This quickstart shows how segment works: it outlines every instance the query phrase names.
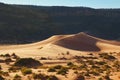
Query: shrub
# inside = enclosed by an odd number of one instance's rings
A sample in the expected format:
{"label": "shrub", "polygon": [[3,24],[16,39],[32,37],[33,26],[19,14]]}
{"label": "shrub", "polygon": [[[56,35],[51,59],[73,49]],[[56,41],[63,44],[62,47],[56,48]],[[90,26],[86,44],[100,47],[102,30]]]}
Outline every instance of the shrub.
{"label": "shrub", "polygon": [[58,70],[57,74],[59,74],[63,75],[67,74],[68,70],[68,69],[64,67],[62,68],[59,70]]}
{"label": "shrub", "polygon": [[99,56],[105,59],[111,60],[115,60],[116,58],[114,56],[110,55],[107,53],[102,53],[98,55],[101,55]]}
{"label": "shrub", "polygon": [[7,76],[9,76],[9,73],[8,72],[0,71],[0,75]]}
{"label": "shrub", "polygon": [[85,77],[82,75],[78,74],[75,80],[85,80]]}
{"label": "shrub", "polygon": [[93,53],[89,53],[89,55],[93,55]]}
{"label": "shrub", "polygon": [[100,77],[99,79],[98,77],[98,80],[102,80],[104,79]]}
{"label": "shrub", "polygon": [[55,68],[53,67],[52,67],[48,69],[48,72],[56,72]]}
{"label": "shrub", "polygon": [[74,71],[75,74],[78,74],[78,71]]}
{"label": "shrub", "polygon": [[47,60],[47,58],[43,57],[41,57],[40,60]]}
{"label": "shrub", "polygon": [[71,62],[68,62],[67,65],[68,66],[72,66],[75,65]]}
{"label": "shrub", "polygon": [[22,80],[20,75],[17,74],[15,75],[13,80]]}
{"label": "shrub", "polygon": [[10,64],[8,63],[13,62],[11,58],[6,58],[5,61],[6,64]]}
{"label": "shrub", "polygon": [[16,66],[23,67],[29,67],[29,68],[33,67],[37,67],[42,65],[40,62],[34,59],[30,58],[22,58],[18,60],[17,60],[14,65]]}
{"label": "shrub", "polygon": [[99,68],[93,68],[95,69],[90,69],[92,70],[88,73],[95,75],[93,76],[99,76],[100,75]]}
{"label": "shrub", "polygon": [[10,56],[12,56],[12,58],[17,60],[21,58],[14,53]]}
{"label": "shrub", "polygon": [[33,77],[33,79],[37,80],[41,79],[39,80],[46,80],[45,77],[45,75],[40,73],[41,74],[35,74],[34,72]]}
{"label": "shrub", "polygon": [[21,69],[22,74],[25,75],[33,73],[32,72],[32,70],[28,68],[24,67]]}
{"label": "shrub", "polygon": [[67,51],[66,54],[69,55],[70,53],[71,52]]}
{"label": "shrub", "polygon": [[93,65],[92,64],[92,68],[100,68],[100,67]]}
{"label": "shrub", "polygon": [[18,72],[16,71],[20,70],[20,68],[15,66],[13,66],[9,68],[8,71],[11,72]]}
{"label": "shrub", "polygon": [[107,80],[111,80],[109,76],[107,75],[103,77]]}
{"label": "shrub", "polygon": [[99,76],[101,74],[98,72],[92,71],[91,74],[93,74],[95,76]]}
{"label": "shrub", "polygon": [[84,63],[78,68],[81,69],[86,69],[86,64]]}
{"label": "shrub", "polygon": [[60,57],[62,58],[59,58],[59,60],[66,60],[68,59],[64,57]]}
{"label": "shrub", "polygon": [[10,57],[10,54],[5,54],[4,57]]}
{"label": "shrub", "polygon": [[57,80],[59,79],[55,76],[51,75],[50,76],[43,74],[35,74],[34,72],[33,77],[33,79],[38,80]]}
{"label": "shrub", "polygon": [[55,76],[53,75],[49,75],[51,76],[48,76],[47,80],[57,80],[59,79]]}
{"label": "shrub", "polygon": [[70,67],[71,69],[75,70],[79,69],[79,66],[75,65],[74,65]]}
{"label": "shrub", "polygon": [[102,61],[98,61],[100,62],[95,62],[95,64],[102,65],[106,64],[106,62]]}
{"label": "shrub", "polygon": [[53,67],[56,69],[61,69],[63,67],[61,65],[57,65]]}
{"label": "shrub", "polygon": [[106,64],[107,65],[103,65],[102,68],[102,70],[106,71],[107,70],[112,68],[110,66]]}
{"label": "shrub", "polygon": [[116,71],[120,71],[120,61],[115,61],[113,64],[113,68],[114,67],[118,70]]}

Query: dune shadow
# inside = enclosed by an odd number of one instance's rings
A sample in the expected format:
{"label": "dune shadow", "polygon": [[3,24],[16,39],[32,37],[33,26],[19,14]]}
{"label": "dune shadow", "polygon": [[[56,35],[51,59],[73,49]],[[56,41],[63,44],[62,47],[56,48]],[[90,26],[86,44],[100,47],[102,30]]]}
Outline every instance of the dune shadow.
{"label": "dune shadow", "polygon": [[63,47],[66,48],[79,51],[100,51],[101,49],[100,48],[96,46],[97,40],[89,37],[90,38],[84,37],[79,37],[81,38],[77,37],[73,37],[69,38],[63,39],[55,43],[55,44]]}

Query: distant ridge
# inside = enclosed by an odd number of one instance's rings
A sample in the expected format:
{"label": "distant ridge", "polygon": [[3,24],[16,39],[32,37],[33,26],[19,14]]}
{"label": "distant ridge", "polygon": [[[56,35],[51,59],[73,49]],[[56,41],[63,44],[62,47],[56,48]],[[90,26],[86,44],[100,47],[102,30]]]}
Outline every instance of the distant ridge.
{"label": "distant ridge", "polygon": [[13,5],[0,3],[0,44],[15,44],[28,43],[35,42],[46,39],[47,38],[53,35],[70,34],[72,34],[80,32],[87,32],[92,35],[98,37],[105,39],[118,40],[120,40],[120,23],[120,9],[97,9],[86,7],[74,7],[56,6],[51,7],[47,6],[41,6],[23,5]]}

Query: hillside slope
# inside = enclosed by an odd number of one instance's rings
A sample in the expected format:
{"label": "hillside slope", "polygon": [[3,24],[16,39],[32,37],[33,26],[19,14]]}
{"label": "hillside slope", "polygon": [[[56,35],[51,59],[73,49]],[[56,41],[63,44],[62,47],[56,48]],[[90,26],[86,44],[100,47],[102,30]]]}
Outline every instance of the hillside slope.
{"label": "hillside slope", "polygon": [[30,6],[24,5],[11,5],[0,3],[0,44],[13,43],[11,44],[22,43],[28,43],[42,40],[47,38],[53,35],[66,34],[72,34],[80,32],[86,32],[91,35],[102,38],[106,39],[110,39],[119,40],[120,36],[119,29],[120,31],[120,9],[96,9],[85,7],[60,7],[56,6],[52,7],[42,6],[34,6],[28,5]]}

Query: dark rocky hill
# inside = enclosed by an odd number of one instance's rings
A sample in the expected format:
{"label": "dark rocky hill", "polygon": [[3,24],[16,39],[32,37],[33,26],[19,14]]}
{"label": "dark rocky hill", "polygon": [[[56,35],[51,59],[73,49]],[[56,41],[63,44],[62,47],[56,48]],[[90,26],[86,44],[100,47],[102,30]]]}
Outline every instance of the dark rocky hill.
{"label": "dark rocky hill", "polygon": [[27,43],[42,40],[56,34],[69,34],[81,32],[85,32],[92,35],[102,38],[106,39],[110,39],[119,40],[120,38],[120,9],[96,9],[85,7],[72,7],[56,6],[52,7],[48,6],[41,6],[15,5],[11,5],[0,3],[0,43]]}

